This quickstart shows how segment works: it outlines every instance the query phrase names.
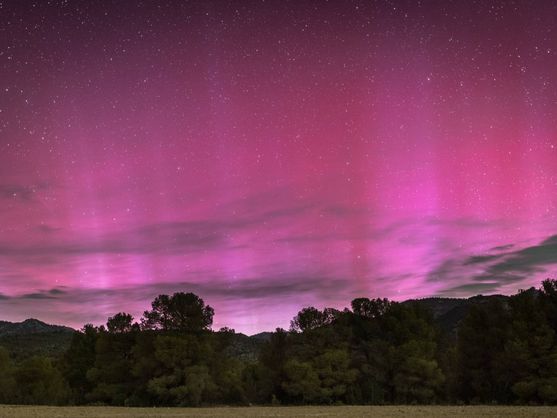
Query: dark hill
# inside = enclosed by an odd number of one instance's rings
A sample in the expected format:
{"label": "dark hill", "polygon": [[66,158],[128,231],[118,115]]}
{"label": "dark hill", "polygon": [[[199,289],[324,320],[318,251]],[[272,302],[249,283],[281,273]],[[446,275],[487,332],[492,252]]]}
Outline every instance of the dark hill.
{"label": "dark hill", "polygon": [[268,341],[270,340],[273,333],[271,332],[260,332],[262,333],[255,334],[249,337],[250,339],[259,341],[264,342]]}
{"label": "dark hill", "polygon": [[5,321],[0,321],[0,338],[9,335],[15,335],[39,333],[66,332],[73,333],[73,329],[65,326],[53,325],[47,324],[39,320],[31,318],[21,322],[14,323]]}
{"label": "dark hill", "polygon": [[467,299],[453,298],[444,298],[438,297],[410,300],[402,302],[403,304],[414,303],[424,307],[431,312],[435,321],[444,332],[454,335],[460,322],[463,320],[472,306],[484,304],[494,300],[501,300],[504,304],[508,303],[509,297],[501,295],[492,295],[488,296],[478,295]]}
{"label": "dark hill", "polygon": [[14,323],[5,321],[0,321],[0,345],[6,348],[14,358],[19,359],[25,358],[34,355],[43,355],[53,357],[57,357],[64,352],[69,347],[74,330],[68,327],[48,324],[36,319],[28,319],[22,322],[18,322]]}
{"label": "dark hill", "polygon": [[264,341],[241,333],[233,334],[228,336],[229,339],[225,353],[232,357],[248,361],[256,361],[262,345],[263,345]]}
{"label": "dark hill", "polygon": [[[60,356],[69,347],[74,330],[68,327],[48,324],[36,319],[28,319],[22,322],[14,323],[0,320],[0,346],[6,347],[15,358],[20,359],[37,354],[55,357]],[[508,304],[509,297],[501,295],[484,296],[480,295],[465,299],[434,297],[404,301],[402,304],[415,303],[429,310],[442,331],[454,336],[459,324],[468,312],[471,306],[484,304],[492,300],[498,299]],[[262,332],[251,336],[247,336],[240,333],[223,336],[230,339],[226,351],[229,355],[246,360],[255,361],[261,348],[272,336],[272,332]],[[538,292],[534,288],[526,290],[526,292]]]}

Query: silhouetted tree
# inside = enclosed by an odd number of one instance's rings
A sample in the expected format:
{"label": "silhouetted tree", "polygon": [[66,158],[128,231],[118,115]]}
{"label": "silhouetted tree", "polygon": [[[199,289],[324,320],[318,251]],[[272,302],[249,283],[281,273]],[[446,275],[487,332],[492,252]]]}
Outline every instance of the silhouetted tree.
{"label": "silhouetted tree", "polygon": [[341,401],[346,401],[345,397],[351,384],[355,382],[358,374],[357,370],[350,367],[350,358],[348,352],[344,350],[327,350],[327,351],[311,360],[305,361],[299,361],[295,359],[290,360],[286,363],[285,368],[286,378],[282,385],[286,392],[295,399],[299,399],[302,403],[323,403],[328,404]]}
{"label": "silhouetted tree", "polygon": [[204,397],[209,397],[211,392],[216,390],[210,371],[210,367],[208,363],[212,358],[212,349],[206,337],[200,338],[188,335],[174,336],[159,335],[155,341],[155,357],[158,363],[156,374],[151,378],[147,384],[148,391],[155,395],[162,405],[195,406],[200,405]]}
{"label": "silhouetted tree", "polygon": [[132,351],[135,340],[133,333],[118,333],[112,334],[102,329],[99,333],[95,347],[95,353],[96,353],[94,366],[88,370],[87,375],[88,380],[93,383],[93,388],[88,395],[88,400],[95,402],[102,402],[110,404],[124,406],[129,404],[129,400],[135,389],[135,380],[132,372],[133,366]]}
{"label": "silhouetted tree", "polygon": [[385,314],[390,307],[391,303],[388,299],[379,299],[357,298],[351,302],[352,311],[357,315],[361,317],[371,319],[379,317]]}
{"label": "silhouetted tree", "polygon": [[210,333],[214,310],[193,293],[160,294],[152,303],[152,309],[144,313],[141,329],[129,314],[122,312],[108,318],[106,326],[95,327],[89,324],[74,334],[68,351],[58,360],[41,357],[27,358],[19,362],[12,359],[6,350],[0,347],[0,403],[56,404],[97,402],[111,405],[160,406],[263,403],[306,404],[363,403],[431,403],[440,402],[557,404],[557,281],[545,280],[540,289],[532,288],[509,297],[474,297],[458,315],[465,315],[454,330],[442,332],[436,325],[444,323],[417,302],[394,303],[384,299],[357,298],[352,301],[351,310],[304,308],[291,320],[291,333],[279,328],[260,346],[258,359],[243,356],[236,345],[248,338],[227,328]]}
{"label": "silhouetted tree", "polygon": [[92,382],[87,377],[87,373],[95,364],[96,353],[95,351],[99,330],[91,324],[86,324],[82,329],[74,334],[68,351],[64,354],[61,368],[64,376],[71,388],[73,402],[82,404],[85,400],[85,395],[91,391],[93,386]]}
{"label": "silhouetted tree", "polygon": [[482,304],[473,306],[458,328],[457,343],[457,363],[458,375],[457,379],[458,397],[467,402],[489,402],[493,401],[504,402],[508,399],[509,386],[501,383],[499,379],[501,374],[497,372],[501,369],[505,345],[509,337],[510,313],[499,299],[494,299]]}
{"label": "silhouetted tree", "polygon": [[[122,312],[120,312],[112,317],[108,318],[106,326],[109,333],[114,333],[112,334],[130,332],[134,330],[133,317],[132,315]],[[137,325],[134,329],[138,329]]]}
{"label": "silhouetted tree", "polygon": [[294,332],[303,332],[315,329],[327,325],[331,324],[339,317],[340,313],[338,310],[331,308],[326,308],[322,311],[319,310],[313,307],[306,307],[308,308],[303,308],[291,322],[290,330]]}
{"label": "silhouetted tree", "polygon": [[[544,310],[542,305],[547,301],[542,301],[544,294],[543,286],[541,293],[532,288],[511,297],[509,301],[511,316],[510,333],[505,345],[504,359],[505,363],[497,375],[506,377],[506,387],[511,386],[512,391],[523,403],[557,403],[557,353],[555,332],[547,318],[552,313]],[[552,283],[544,282],[545,287]]]}
{"label": "silhouetted tree", "polygon": [[192,293],[186,293],[181,292],[175,293],[171,296],[165,295],[159,295],[152,303],[152,310],[144,312],[142,323],[143,329],[190,331],[199,331],[209,329],[212,324],[214,312],[213,308],[209,306],[205,306],[204,300]]}
{"label": "silhouetted tree", "polygon": [[15,371],[16,369],[10,357],[8,352],[4,347],[0,347],[0,403],[7,404],[11,404],[16,403],[16,393],[17,383],[15,377]]}
{"label": "silhouetted tree", "polygon": [[69,399],[70,391],[68,386],[61,373],[52,363],[50,359],[35,356],[24,361],[15,371],[15,377],[17,392],[16,403],[27,404],[61,405],[66,403]]}

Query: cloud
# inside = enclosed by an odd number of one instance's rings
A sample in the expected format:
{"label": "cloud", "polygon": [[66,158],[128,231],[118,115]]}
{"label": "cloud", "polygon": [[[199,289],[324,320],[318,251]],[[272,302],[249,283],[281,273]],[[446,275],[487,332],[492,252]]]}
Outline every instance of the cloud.
{"label": "cloud", "polygon": [[39,264],[45,261],[53,261],[48,257],[80,256],[96,254],[151,254],[164,253],[168,254],[177,253],[181,254],[201,251],[235,249],[242,247],[237,242],[233,244],[231,238],[236,232],[251,231],[253,227],[260,227],[264,225],[271,225],[275,222],[292,219],[305,214],[316,207],[312,203],[294,206],[273,208],[248,216],[244,214],[236,216],[188,221],[173,221],[150,224],[115,232],[108,232],[100,236],[84,236],[76,238],[47,237],[59,229],[44,225],[37,226],[36,230],[43,233],[48,239],[26,244],[15,245],[12,243],[0,242],[0,257],[40,257]]}
{"label": "cloud", "polygon": [[55,299],[55,297],[47,293],[37,292],[35,293],[31,293],[25,294],[19,297],[21,299],[38,299],[36,300],[45,299]]}
{"label": "cloud", "polygon": [[280,298],[286,298],[290,296],[299,296],[311,293],[315,294],[318,293],[326,299],[333,298],[350,285],[350,281],[346,279],[336,278],[314,277],[289,277],[285,278],[270,279],[266,278],[257,278],[239,281],[226,286],[217,286],[211,285],[203,289],[204,293],[213,294],[222,298],[241,299]]}
{"label": "cloud", "polygon": [[487,274],[497,275],[516,272],[521,273],[531,273],[543,271],[544,268],[550,265],[557,264],[557,235],[553,235],[544,240],[540,244],[531,246],[512,252],[505,253],[501,256],[502,260],[489,266],[486,271]]}
{"label": "cloud", "polygon": [[7,300],[35,300],[52,299],[56,299],[62,296],[67,295],[67,291],[61,288],[54,288],[47,290],[37,290],[37,291],[20,295],[11,296],[5,295],[0,295],[0,299]]}
{"label": "cloud", "polygon": [[26,186],[25,185],[4,183],[5,184],[0,184],[0,199],[11,199],[20,201],[25,202],[30,202],[34,200],[37,192],[47,189],[50,186],[46,183],[43,182],[39,183]]}
{"label": "cloud", "polygon": [[[330,231],[325,233],[294,235],[277,239],[276,242],[292,243],[297,242],[311,242],[359,240],[380,241],[386,239],[393,239],[405,245],[414,245],[425,240],[430,241],[428,230],[440,226],[452,228],[479,229],[488,228],[501,223],[497,221],[490,222],[464,218],[459,218],[444,220],[432,217],[418,218],[405,218],[379,226],[370,225],[368,217],[364,216],[361,228],[351,229],[348,233],[346,230]],[[357,208],[337,205],[324,207],[320,213],[345,218],[354,217],[360,215],[370,215],[371,211],[365,208]]]}
{"label": "cloud", "polygon": [[503,255],[479,255],[477,256],[472,256],[467,259],[462,263],[465,265],[477,264],[486,263],[492,261],[499,258],[503,257]]}
{"label": "cloud", "polygon": [[[432,271],[427,280],[432,281],[435,276],[440,281],[447,281],[449,287],[439,293],[446,295],[477,292],[494,292],[502,287],[523,281],[534,275],[545,272],[550,265],[557,265],[557,235],[552,235],[538,244],[511,251],[509,251],[517,247],[516,243],[492,248],[491,251],[500,251],[496,254],[491,254],[468,256],[461,260],[456,259],[446,261],[439,267]],[[461,284],[464,278],[468,283]],[[459,283],[454,286],[449,286],[454,283]]]}
{"label": "cloud", "polygon": [[[160,282],[149,284],[143,284],[130,287],[103,289],[65,289],[62,293],[55,295],[77,302],[88,302],[96,300],[105,300],[112,297],[135,300],[150,300],[158,294],[170,294],[181,291],[198,293],[209,303],[213,300],[227,300],[232,301],[265,299],[278,300],[293,297],[303,297],[309,294],[318,294],[325,299],[336,299],[339,294],[345,292],[350,284],[349,279],[317,277],[293,277],[283,277],[267,278],[259,277],[232,281],[219,278],[202,282],[183,281],[179,282]],[[51,295],[52,291],[40,293]]]}
{"label": "cloud", "polygon": [[473,277],[473,280],[477,282],[495,282],[501,285],[505,285],[510,284],[524,280],[524,275],[512,274],[507,273],[505,274],[494,275],[488,274],[484,274],[478,275]]}
{"label": "cloud", "polygon": [[504,245],[498,246],[491,248],[491,251],[504,251],[509,250],[515,246],[514,244],[507,244],[509,245]]}
{"label": "cloud", "polygon": [[322,213],[335,216],[339,218],[344,219],[347,217],[360,216],[368,216],[373,213],[369,208],[365,207],[344,206],[336,204],[332,204],[326,206],[321,209]]}
{"label": "cloud", "polygon": [[34,195],[35,191],[33,188],[12,184],[0,184],[0,197],[6,199],[12,199],[16,200],[27,201],[25,202],[31,201]]}
{"label": "cloud", "polygon": [[462,293],[468,293],[476,294],[484,292],[489,293],[496,291],[500,284],[497,282],[490,282],[488,283],[470,283],[461,285],[444,290],[439,293],[442,295],[452,295]]}
{"label": "cloud", "polygon": [[422,221],[426,224],[431,225],[437,225],[458,227],[465,228],[491,228],[491,227],[504,224],[504,222],[500,220],[483,220],[475,218],[465,217],[449,219],[442,219],[435,217],[427,217]]}
{"label": "cloud", "polygon": [[37,225],[34,229],[39,232],[43,234],[50,234],[62,231],[62,228],[59,228],[55,227],[45,224],[39,224],[41,225]]}
{"label": "cloud", "polygon": [[39,263],[50,256],[80,256],[96,254],[132,254],[194,252],[224,246],[226,242],[226,231],[234,227],[239,227],[239,224],[228,224],[220,222],[166,222],[113,233],[108,233],[98,238],[89,236],[74,239],[43,241],[26,245],[17,245],[5,243],[0,243],[0,256],[9,257],[40,257]]}
{"label": "cloud", "polygon": [[0,297],[7,300],[46,299],[53,299],[64,300],[77,304],[94,301],[104,301],[110,298],[116,298],[120,300],[149,300],[159,294],[170,294],[181,291],[197,293],[206,299],[209,304],[212,299],[221,300],[272,299],[276,300],[291,297],[302,297],[308,294],[319,294],[325,298],[334,299],[348,288],[351,280],[341,278],[311,277],[285,277],[266,278],[260,277],[231,281],[223,279],[215,279],[202,282],[183,281],[179,282],[157,282],[117,288],[54,288],[47,290],[38,290],[34,292],[11,296],[4,295]]}
{"label": "cloud", "polygon": [[[172,294],[176,292],[193,292],[203,298],[207,304],[216,307],[216,312],[224,318],[228,315],[235,317],[240,313],[247,316],[254,315],[258,316],[270,310],[276,309],[286,304],[295,304],[299,308],[313,300],[334,305],[340,303],[348,303],[354,295],[349,292],[351,281],[343,278],[330,278],[317,276],[309,277],[295,276],[273,278],[257,277],[233,281],[228,281],[221,278],[197,282],[188,281],[147,283],[117,288],[96,288],[60,287],[12,296],[0,295],[4,307],[9,307],[9,312],[17,312],[19,317],[38,316],[47,320],[77,326],[88,322],[103,323],[107,317],[121,310],[126,310],[137,316],[150,307],[150,303],[158,294]],[[96,309],[82,309],[93,305]],[[64,318],[63,312],[68,312],[68,318]],[[51,307],[56,307],[54,312]]]}

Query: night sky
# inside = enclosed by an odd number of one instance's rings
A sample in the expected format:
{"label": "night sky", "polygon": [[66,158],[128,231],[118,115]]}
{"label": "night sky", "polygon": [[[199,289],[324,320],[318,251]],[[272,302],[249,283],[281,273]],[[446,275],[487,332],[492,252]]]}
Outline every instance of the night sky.
{"label": "night sky", "polygon": [[555,275],[557,268],[557,1],[544,1],[173,1],[0,1],[0,320],[38,319],[80,328],[86,322],[99,324],[122,309],[139,317],[158,293],[194,291],[216,309],[214,328],[228,326],[248,334],[283,326],[304,306],[344,308],[355,297],[386,297],[396,300],[430,296],[465,297],[477,294],[513,293]]}

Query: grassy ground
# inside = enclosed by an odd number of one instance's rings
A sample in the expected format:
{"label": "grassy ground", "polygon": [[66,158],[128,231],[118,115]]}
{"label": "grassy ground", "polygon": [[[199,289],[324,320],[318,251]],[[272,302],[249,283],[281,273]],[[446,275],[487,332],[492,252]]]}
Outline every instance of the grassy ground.
{"label": "grassy ground", "polygon": [[128,408],[96,407],[50,407],[0,406],[0,417],[13,418],[41,417],[56,418],[158,418],[199,417],[203,418],[246,417],[330,417],[355,418],[359,417],[390,418],[406,417],[415,418],[462,418],[491,417],[516,418],[527,417],[552,418],[557,416],[557,407],[502,407],[480,406],[449,407],[439,406],[428,407],[412,406],[384,406],[365,407],[357,406],[327,407],[266,407],[232,408],[223,407],[215,408]]}

